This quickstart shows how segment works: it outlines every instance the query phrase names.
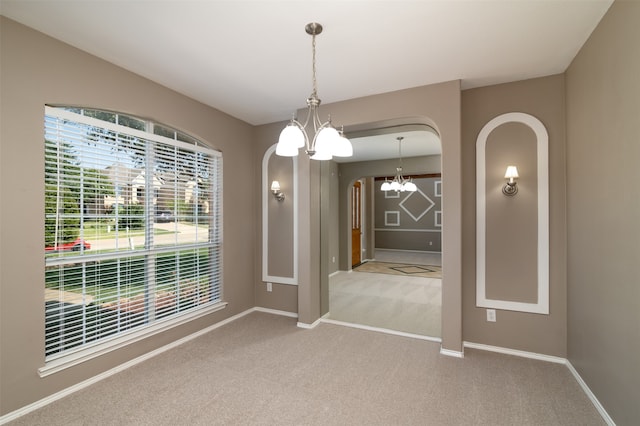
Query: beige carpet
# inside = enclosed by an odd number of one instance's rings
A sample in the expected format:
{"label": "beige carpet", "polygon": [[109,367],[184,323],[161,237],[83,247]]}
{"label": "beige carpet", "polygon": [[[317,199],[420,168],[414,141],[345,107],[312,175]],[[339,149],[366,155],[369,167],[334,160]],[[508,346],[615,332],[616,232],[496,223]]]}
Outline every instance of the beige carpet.
{"label": "beige carpet", "polygon": [[354,268],[353,271],[358,272],[381,273],[395,275],[412,276],[430,278],[442,278],[442,269],[440,266],[426,265],[416,265],[400,263],[396,263],[372,261],[369,261]]}
{"label": "beige carpet", "polygon": [[364,272],[354,273],[340,271],[329,278],[329,319],[337,321],[374,327],[437,338],[441,336],[442,279],[415,277]]}
{"label": "beige carpet", "polygon": [[328,324],[322,324],[311,330],[296,328],[296,319],[261,313],[253,313],[20,418],[10,425],[397,425],[600,425],[604,423],[567,368],[563,365],[468,349],[463,359],[442,356],[436,343]]}

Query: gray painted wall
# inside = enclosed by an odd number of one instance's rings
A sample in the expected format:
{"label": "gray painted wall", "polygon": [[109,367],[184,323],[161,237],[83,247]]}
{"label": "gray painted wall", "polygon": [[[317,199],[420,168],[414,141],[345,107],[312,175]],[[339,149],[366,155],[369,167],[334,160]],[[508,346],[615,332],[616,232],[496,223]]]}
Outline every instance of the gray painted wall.
{"label": "gray painted wall", "polygon": [[[443,208],[447,218],[444,233],[443,267],[447,282],[443,296],[443,303],[446,307],[443,322],[443,347],[458,352],[462,351],[460,269],[460,186],[460,89],[458,80],[439,84],[377,95],[321,106],[331,112],[332,118],[345,126],[346,132],[412,123],[429,125],[440,134],[443,146],[442,162],[427,168],[441,171],[447,183],[443,187]],[[387,171],[378,168],[375,173],[367,173],[346,177],[341,168],[338,173],[340,181],[337,193],[333,192],[335,187],[335,175],[331,175],[333,168],[309,161],[305,155],[299,155],[297,160],[301,170],[300,183],[305,200],[301,200],[300,217],[308,219],[300,227],[301,251],[309,254],[306,260],[301,259],[300,270],[309,272],[308,277],[302,277],[297,288],[297,304],[291,286],[274,286],[272,293],[266,292],[264,283],[258,282],[256,286],[256,301],[263,307],[299,312],[300,322],[311,324],[326,310],[328,274],[334,267],[332,263],[336,240],[339,245],[340,270],[346,270],[350,252],[346,251],[344,239],[338,236],[348,234],[344,217],[348,217],[348,206],[350,183],[364,176],[373,176],[379,173],[387,174],[395,172],[395,164]],[[277,141],[279,132],[286,122],[257,127],[255,132],[256,148],[255,164],[258,168],[264,152]],[[416,171],[407,160],[404,165],[408,173],[424,172],[424,162]],[[339,218],[337,225],[325,216],[335,219],[336,205]],[[306,265],[317,267],[317,274]]]}
{"label": "gray painted wall", "polygon": [[[339,192],[346,194],[347,198],[341,198],[340,214],[338,226],[334,232],[339,233],[340,262],[339,269],[344,270],[351,270],[351,238],[349,225],[351,208],[349,196],[349,189],[355,180],[366,177],[393,175],[398,164],[396,160],[379,160],[377,161],[368,161],[339,164]],[[378,246],[375,240],[376,236],[374,231],[377,218],[375,198],[375,194],[379,192],[379,184],[375,184],[371,179],[367,183],[366,187],[369,192],[367,199],[367,210],[368,218],[366,222],[367,244],[367,258],[373,259],[374,255],[374,248]],[[403,168],[405,175],[416,174],[427,174],[440,173],[442,160],[441,156],[406,157],[403,161]],[[442,236],[440,232],[440,248],[442,241]]]}
{"label": "gray painted wall", "polygon": [[[260,180],[259,165],[265,150],[275,142],[284,122],[254,128],[233,118],[1,17],[1,109],[0,189],[2,195],[0,281],[0,386],[0,416],[256,305],[300,313],[303,321],[311,321],[321,313],[321,285],[308,277],[321,271],[314,258],[328,260],[336,245],[330,241],[325,253],[310,246],[319,240],[320,219],[310,210],[320,205],[320,195],[307,195],[304,243],[305,256],[300,263],[308,272],[303,288],[277,284],[269,294],[260,279],[261,261]],[[636,390],[640,381],[640,294],[636,264],[640,256],[639,173],[636,159],[640,158],[637,119],[640,108],[640,60],[637,47],[640,43],[640,3],[616,1],[566,73],[566,128],[564,75],[471,90],[460,93],[457,81],[329,105],[333,116],[350,126],[413,116],[428,117],[443,137],[443,178],[451,231],[445,235],[443,261],[448,280],[443,297],[443,347],[461,351],[463,324],[465,340],[568,357],[618,424],[633,424],[640,416]],[[194,134],[224,152],[225,182],[235,181],[240,189],[224,193],[225,229],[224,270],[226,310],[190,323],[72,369],[39,380],[35,371],[43,364],[42,256],[43,212],[42,119],[45,102],[98,107],[147,116]],[[475,308],[475,147],[478,130],[495,115],[511,111],[526,111],[542,120],[550,133],[551,316],[498,312],[498,323],[486,324],[484,310]],[[319,187],[321,171],[303,163],[307,191]],[[335,209],[344,196],[332,183],[329,198],[338,197],[328,226],[335,226]],[[22,209],[6,208],[10,199],[20,199]],[[17,184],[11,176],[23,177]]]}
{"label": "gray painted wall", "polygon": [[[464,341],[510,348],[562,357],[566,357],[566,340],[567,336],[566,315],[567,290],[566,286],[565,151],[564,75],[547,77],[468,90],[462,92],[463,134],[463,204],[463,305]],[[493,118],[508,112],[523,112],[538,118],[545,126],[549,135],[549,202],[550,240],[549,247],[550,269],[549,278],[550,300],[550,314],[545,315],[503,310],[497,310],[497,322],[486,322],[486,309],[476,307],[476,140],[481,129]],[[508,227],[492,226],[487,238],[486,259],[498,264],[502,247],[511,247],[522,252],[518,259],[522,271],[535,272],[537,257],[526,254],[532,249],[526,245],[536,218],[526,217],[526,212],[536,212],[536,197],[527,195],[536,178],[526,178],[523,169],[522,192],[512,199],[506,199],[499,188],[490,195],[494,199],[488,213],[491,220],[498,221],[506,202],[516,202],[523,215],[522,227]],[[504,287],[512,280],[518,280],[517,271],[509,271],[505,268],[500,276],[494,276],[490,289],[512,300],[514,295],[520,300],[529,300],[526,281],[521,289],[510,287],[508,294]],[[492,175],[499,181],[505,170],[503,161],[493,154],[487,161]],[[498,142],[505,136],[516,136],[508,132],[493,139]],[[524,161],[519,164],[536,170],[534,166]],[[521,154],[520,150],[510,152],[515,158]]]}
{"label": "gray painted wall", "polygon": [[[255,201],[257,194],[253,181],[252,127],[236,119],[5,18],[0,16],[2,110],[0,133],[2,152],[0,160],[2,207],[0,218],[0,332],[0,415],[10,412],[96,375],[254,306],[253,289],[253,248],[255,244]],[[44,378],[38,377],[38,368],[44,366],[44,311],[43,307],[44,259],[44,208],[43,125],[45,104],[75,105],[118,111],[150,118],[189,133],[223,152],[223,178],[225,183],[234,182],[237,187],[232,191],[224,191],[224,228],[223,269],[224,299],[230,303],[225,309]]]}
{"label": "gray painted wall", "polygon": [[373,189],[375,204],[374,210],[375,214],[374,220],[376,248],[398,250],[441,252],[441,228],[442,218],[441,195],[436,195],[436,184],[441,192],[441,177],[437,178],[416,178],[412,180],[418,190],[412,193],[390,191],[384,192],[379,189],[383,181],[376,181]]}
{"label": "gray painted wall", "polygon": [[568,305],[568,358],[618,425],[637,425],[640,419],[640,277],[638,266],[640,255],[640,129],[638,125],[640,114],[640,2],[616,0],[566,72],[567,114],[567,137]]}

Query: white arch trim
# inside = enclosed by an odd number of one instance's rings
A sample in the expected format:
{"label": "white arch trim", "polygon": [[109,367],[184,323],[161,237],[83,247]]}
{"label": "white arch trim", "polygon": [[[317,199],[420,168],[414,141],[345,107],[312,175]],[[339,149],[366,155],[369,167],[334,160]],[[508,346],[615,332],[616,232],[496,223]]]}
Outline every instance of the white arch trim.
{"label": "white arch trim", "polygon": [[262,162],[262,185],[261,189],[262,195],[262,281],[283,284],[298,285],[298,164],[296,157],[292,157],[293,169],[292,181],[293,187],[293,192],[292,196],[293,204],[293,252],[292,263],[293,277],[286,277],[269,275],[269,214],[269,210],[268,205],[271,194],[269,190],[271,182],[269,182],[269,161],[276,149],[275,143],[265,152]]}
{"label": "white arch trim", "polygon": [[[543,314],[549,314],[549,190],[548,167],[548,134],[542,122],[535,117],[525,113],[513,112],[500,115],[488,122],[479,133],[476,144],[476,237],[476,303],[478,307],[508,310]],[[486,189],[485,150],[488,138],[491,132],[501,125],[509,122],[517,122],[529,126],[535,133],[537,142],[537,177],[538,195],[537,199],[538,209],[537,250],[538,264],[537,303],[527,303],[504,300],[488,299],[486,295],[486,255],[485,251],[486,243]]]}

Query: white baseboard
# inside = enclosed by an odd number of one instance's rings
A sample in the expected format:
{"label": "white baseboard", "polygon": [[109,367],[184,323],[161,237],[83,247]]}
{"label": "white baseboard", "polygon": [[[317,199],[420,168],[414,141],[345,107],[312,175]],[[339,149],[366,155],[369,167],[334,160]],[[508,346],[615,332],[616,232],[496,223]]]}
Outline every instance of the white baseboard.
{"label": "white baseboard", "polygon": [[298,318],[298,314],[294,312],[285,311],[272,309],[268,308],[259,307],[255,307],[245,312],[261,312],[266,313],[294,318]]}
{"label": "white baseboard", "polygon": [[446,349],[445,349],[441,347],[440,349],[440,353],[441,355],[453,357],[458,358],[464,358],[464,352],[462,351],[457,351]]}
{"label": "white baseboard", "polygon": [[90,378],[32,403],[17,410],[6,414],[0,418],[0,425],[7,423],[20,417],[26,414],[36,410],[85,388],[100,381],[116,374],[189,341],[249,314],[255,311],[256,307],[247,310],[191,334],[147,353]]}
{"label": "white baseboard", "polygon": [[[423,253],[436,254],[440,254],[443,252],[439,251],[434,251],[418,250],[398,249],[377,248],[375,248],[375,251],[388,252],[396,252],[417,253]],[[388,231],[388,229],[379,229],[382,230]]]}
{"label": "white baseboard", "polygon": [[[261,312],[295,318],[299,317],[297,313],[258,307],[254,307],[249,309],[152,351],[88,379],[0,417],[0,425],[7,423],[89,386],[187,342],[247,315],[253,312]],[[616,426],[614,422],[596,397],[575,369],[567,359],[558,357],[470,342],[463,342],[463,347],[500,353],[534,359],[549,362],[565,364],[605,422],[610,426]],[[318,319],[312,324],[297,322],[299,328],[312,329],[322,322],[349,326],[376,331],[386,332],[385,329],[365,326],[356,326],[352,324],[327,319],[323,317]],[[464,352],[450,350],[440,347],[440,354],[458,358],[464,358]],[[441,339],[418,336],[417,338],[439,342]],[[396,332],[392,334],[416,338],[416,335],[410,335],[406,333]]]}
{"label": "white baseboard", "polygon": [[297,323],[297,327],[305,329],[314,329],[322,320],[323,319],[319,318],[311,324],[300,322]]}
{"label": "white baseboard", "polygon": [[581,377],[577,371],[567,359],[566,361],[566,365],[569,370],[572,374],[587,396],[591,401],[605,422],[610,426],[616,426],[613,420],[606,411],[602,405]]}
{"label": "white baseboard", "polygon": [[466,348],[476,349],[493,352],[533,359],[541,360],[543,361],[555,363],[566,364],[566,359],[564,358],[536,353],[506,348],[464,341],[462,345]]}
{"label": "white baseboard", "polygon": [[469,348],[494,352],[522,357],[565,365],[574,377],[586,395],[590,400],[607,425],[612,426],[616,426],[614,422],[597,398],[590,389],[570,362],[565,358],[530,352],[494,346],[469,342],[464,341],[463,344],[464,347]]}
{"label": "white baseboard", "polygon": [[329,324],[337,325],[377,332],[399,336],[404,337],[435,342],[440,343],[441,339],[436,337],[432,337],[410,333],[393,330],[358,324],[334,320],[326,318],[328,314],[321,318],[321,322]]}

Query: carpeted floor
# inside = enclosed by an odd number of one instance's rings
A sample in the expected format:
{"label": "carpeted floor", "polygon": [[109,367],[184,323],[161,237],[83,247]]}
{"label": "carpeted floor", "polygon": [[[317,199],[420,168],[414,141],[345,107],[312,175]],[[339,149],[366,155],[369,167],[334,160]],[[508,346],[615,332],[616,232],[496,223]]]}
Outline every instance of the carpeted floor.
{"label": "carpeted floor", "polygon": [[340,271],[329,278],[329,319],[337,321],[397,331],[435,338],[441,337],[441,308],[442,280],[437,278],[411,277],[367,272],[351,273]]}
{"label": "carpeted floor", "polygon": [[436,339],[441,336],[441,293],[442,289],[441,270],[441,253],[415,252],[396,250],[375,249],[375,258],[354,269],[352,273],[341,271],[331,275],[329,281],[329,319],[339,322],[413,334]]}
{"label": "carpeted floor", "polygon": [[602,419],[568,370],[564,365],[469,349],[462,360],[441,355],[437,343],[323,323],[311,330],[296,328],[296,319],[255,312],[24,416],[9,424],[13,426],[26,425],[385,425],[604,425]]}
{"label": "carpeted floor", "polygon": [[396,263],[373,261],[368,261],[354,268],[353,271],[358,272],[381,273],[386,274],[418,277],[431,278],[442,278],[442,269],[440,266],[430,265],[417,265],[400,263]]}

